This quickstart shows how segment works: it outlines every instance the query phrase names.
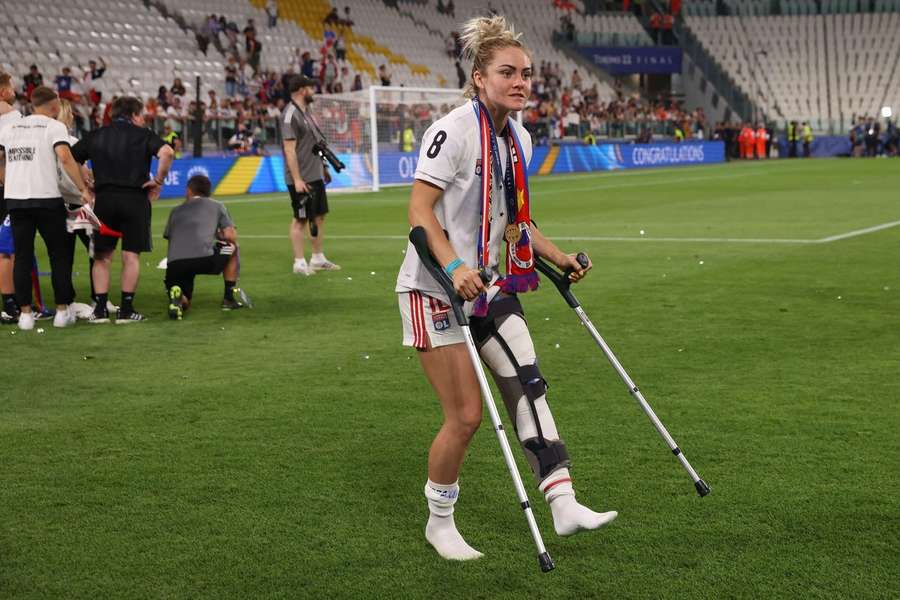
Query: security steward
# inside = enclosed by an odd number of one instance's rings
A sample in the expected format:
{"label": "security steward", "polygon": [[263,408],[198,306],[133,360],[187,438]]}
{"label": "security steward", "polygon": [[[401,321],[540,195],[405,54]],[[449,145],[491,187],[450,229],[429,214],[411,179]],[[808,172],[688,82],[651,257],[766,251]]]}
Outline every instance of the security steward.
{"label": "security steward", "polygon": [[803,157],[808,158],[811,156],[811,144],[813,140],[813,135],[812,130],[808,123],[803,121],[802,126]]}
{"label": "security steward", "polygon": [[[116,324],[125,324],[143,321],[145,317],[134,309],[133,303],[140,272],[140,253],[152,250],[151,226],[151,203],[157,199],[174,157],[174,150],[144,124],[143,104],[138,98],[120,97],[113,102],[111,113],[112,123],[90,133],[73,147],[72,154],[81,164],[91,159],[93,170],[96,197],[95,214],[107,227],[122,232],[121,304],[116,316]],[[90,323],[108,323],[110,319],[106,306],[109,292],[111,258],[119,238],[97,234],[95,238],[95,261],[92,273],[96,304]],[[159,160],[157,174],[150,176],[151,160],[155,155]]]}

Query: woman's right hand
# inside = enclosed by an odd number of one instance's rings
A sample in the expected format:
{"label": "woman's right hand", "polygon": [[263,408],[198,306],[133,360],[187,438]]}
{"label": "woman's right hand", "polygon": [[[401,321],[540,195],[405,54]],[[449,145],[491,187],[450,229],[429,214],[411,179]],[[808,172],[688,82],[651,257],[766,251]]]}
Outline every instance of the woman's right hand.
{"label": "woman's right hand", "polygon": [[482,280],[478,271],[470,268],[465,265],[461,265],[454,270],[452,277],[454,288],[459,296],[468,301],[474,300],[481,293],[485,290],[485,285]]}

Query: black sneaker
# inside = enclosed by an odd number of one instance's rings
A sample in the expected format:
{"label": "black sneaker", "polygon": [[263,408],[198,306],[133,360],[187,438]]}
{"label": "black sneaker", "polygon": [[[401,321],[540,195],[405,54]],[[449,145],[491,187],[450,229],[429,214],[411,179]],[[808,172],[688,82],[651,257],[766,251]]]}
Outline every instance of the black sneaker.
{"label": "black sneaker", "polygon": [[116,325],[136,323],[146,320],[146,317],[142,314],[136,311],[124,312],[121,308],[117,310],[116,319]]}
{"label": "black sneaker", "polygon": [[89,323],[96,324],[110,323],[109,312],[105,307],[95,306],[95,308],[88,320]]}

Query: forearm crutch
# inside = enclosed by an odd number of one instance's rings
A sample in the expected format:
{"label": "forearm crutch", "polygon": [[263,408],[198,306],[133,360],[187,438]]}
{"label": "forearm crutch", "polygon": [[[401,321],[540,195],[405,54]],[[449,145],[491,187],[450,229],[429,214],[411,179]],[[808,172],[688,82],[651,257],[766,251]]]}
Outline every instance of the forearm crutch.
{"label": "forearm crutch", "polygon": [[[617,373],[626,385],[630,393],[638,403],[665,442],[678,459],[693,481],[698,494],[702,497],[710,493],[710,488],[704,480],[700,478],[667,430],[657,416],[611,350],[592,323],[573,294],[570,289],[571,282],[568,276],[572,271],[562,273],[550,265],[541,258],[536,257],[536,268],[543,274],[552,281],[568,304],[576,313]],[[584,267],[590,265],[586,255],[579,253],[575,259]]]}
{"label": "forearm crutch", "polygon": [[520,505],[523,510],[537,550],[541,571],[547,572],[553,569],[555,565],[545,547],[534,517],[531,507],[488,383],[475,342],[471,333],[468,319],[463,309],[463,300],[457,295],[451,279],[439,265],[431,254],[427,242],[427,235],[423,227],[419,226],[412,229],[409,237],[420,259],[434,279],[439,283],[449,298],[452,309],[463,333],[471,362],[478,380],[482,395],[487,408],[508,469],[511,476]]}

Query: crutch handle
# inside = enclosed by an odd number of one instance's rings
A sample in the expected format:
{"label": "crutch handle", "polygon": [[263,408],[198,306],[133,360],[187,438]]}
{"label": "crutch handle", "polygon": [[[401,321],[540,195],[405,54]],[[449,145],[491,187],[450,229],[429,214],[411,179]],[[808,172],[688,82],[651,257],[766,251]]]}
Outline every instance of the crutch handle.
{"label": "crutch handle", "polygon": [[[451,278],[432,256],[427,241],[427,234],[424,228],[420,226],[416,226],[410,231],[409,238],[422,262],[432,276],[442,288],[449,298],[455,317],[461,326],[468,325],[468,320],[463,309],[464,300],[460,298],[455,289]],[[483,283],[487,285],[492,277],[484,270],[480,270],[479,275]]]}
{"label": "crutch handle", "polygon": [[[569,276],[575,269],[568,269],[562,272],[552,266],[540,257],[536,257],[535,265],[538,271],[539,271],[552,281],[571,308],[579,307],[580,303],[570,290],[571,283]],[[590,262],[586,254],[582,253],[577,253],[576,259],[583,269],[588,267]]]}

